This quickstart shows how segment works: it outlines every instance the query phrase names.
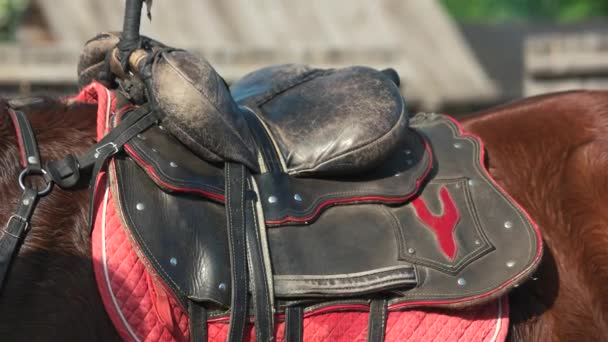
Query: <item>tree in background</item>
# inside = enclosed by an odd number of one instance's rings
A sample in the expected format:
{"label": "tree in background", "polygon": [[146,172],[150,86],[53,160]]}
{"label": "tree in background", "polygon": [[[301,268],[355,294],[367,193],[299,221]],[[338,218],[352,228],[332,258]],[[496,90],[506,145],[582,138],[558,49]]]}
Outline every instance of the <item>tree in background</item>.
{"label": "tree in background", "polygon": [[472,22],[493,22],[538,20],[538,19],[559,21],[560,22],[572,22],[579,21],[596,17],[604,17],[608,16],[608,0],[441,0],[448,11],[458,20]]}
{"label": "tree in background", "polygon": [[[27,0],[0,0],[0,41],[13,40],[15,36],[16,29],[28,5],[29,1]],[[77,1],[82,1],[80,0],[74,0]],[[51,1],[53,0],[46,0]]]}

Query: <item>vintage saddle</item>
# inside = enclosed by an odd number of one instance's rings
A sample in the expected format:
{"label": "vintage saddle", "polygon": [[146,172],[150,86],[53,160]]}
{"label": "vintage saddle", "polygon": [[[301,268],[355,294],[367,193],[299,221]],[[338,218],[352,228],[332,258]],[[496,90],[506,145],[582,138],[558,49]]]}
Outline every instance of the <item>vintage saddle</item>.
{"label": "vintage saddle", "polygon": [[140,71],[149,102],[141,107],[126,106],[113,117],[116,128],[144,111],[154,112],[160,120],[124,144],[124,151],[113,155],[109,170],[109,185],[119,215],[140,258],[189,315],[192,340],[206,339],[207,320],[224,318],[230,322],[229,340],[243,340],[246,322],[255,322],[256,341],[272,340],[276,320],[285,320],[287,340],[298,341],[302,336],[302,321],[306,312],[322,309],[342,310],[350,304],[370,306],[368,340],[383,340],[387,312],[418,306],[466,307],[499,297],[531,275],[540,260],[542,248],[539,232],[526,214],[486,173],[481,141],[462,132],[458,124],[446,116],[422,113],[410,119],[396,81],[387,73],[364,67],[322,70],[300,65],[271,66],[251,73],[228,88],[223,80],[207,62],[184,50],[165,48],[152,54]]}

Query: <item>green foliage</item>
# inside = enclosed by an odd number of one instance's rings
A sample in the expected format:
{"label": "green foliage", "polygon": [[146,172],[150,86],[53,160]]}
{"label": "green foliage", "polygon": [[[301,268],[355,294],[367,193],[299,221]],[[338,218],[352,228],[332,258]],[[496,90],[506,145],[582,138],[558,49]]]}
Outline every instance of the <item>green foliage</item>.
{"label": "green foliage", "polygon": [[15,39],[14,38],[15,31],[26,8],[27,8],[29,1],[27,0],[0,0],[0,41],[9,40]]}
{"label": "green foliage", "polygon": [[448,11],[457,19],[461,21],[476,22],[495,22],[514,21],[537,20],[542,19],[563,22],[574,22],[596,17],[608,17],[608,0],[441,0]]}

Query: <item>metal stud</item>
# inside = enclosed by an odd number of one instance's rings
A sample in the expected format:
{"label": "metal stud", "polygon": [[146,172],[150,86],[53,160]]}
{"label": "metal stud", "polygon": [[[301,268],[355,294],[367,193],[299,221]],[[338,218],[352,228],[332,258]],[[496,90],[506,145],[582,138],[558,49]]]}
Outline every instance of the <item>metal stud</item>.
{"label": "metal stud", "polygon": [[509,229],[513,227],[513,223],[511,221],[507,221],[504,223],[504,227],[507,229]]}
{"label": "metal stud", "polygon": [[453,144],[454,148],[458,149],[462,148],[462,143],[458,142],[457,142]]}
{"label": "metal stud", "polygon": [[175,257],[171,257],[173,258],[170,258],[170,263],[172,266],[176,266],[177,264],[177,259]]}
{"label": "metal stud", "polygon": [[26,206],[30,204],[30,200],[29,199],[25,199],[22,201],[23,205],[27,205]]}
{"label": "metal stud", "polygon": [[459,286],[463,286],[466,285],[467,282],[466,281],[464,278],[459,278],[457,281],[457,282]]}
{"label": "metal stud", "polygon": [[97,159],[99,157],[100,153],[99,152],[95,152],[94,154],[94,158]]}
{"label": "metal stud", "polygon": [[456,183],[455,186],[457,189],[460,189],[461,187],[460,183]]}
{"label": "metal stud", "polygon": [[506,262],[506,266],[509,268],[511,268],[515,265],[515,261],[511,260],[510,260]]}
{"label": "metal stud", "polygon": [[409,248],[408,248],[407,252],[410,254],[415,254],[415,249],[411,247]]}
{"label": "metal stud", "polygon": [[519,284],[514,284],[513,286],[514,288],[518,288],[519,286]]}
{"label": "metal stud", "polygon": [[468,185],[471,186],[475,185],[475,184],[474,180],[470,179],[468,181]]}
{"label": "metal stud", "polygon": [[404,153],[407,155],[409,155],[413,152],[409,149],[405,149],[407,150],[404,150]]}
{"label": "metal stud", "polygon": [[177,163],[176,163],[172,161],[169,163],[170,166],[174,168],[178,167]]}
{"label": "metal stud", "polygon": [[475,240],[474,241],[475,245],[480,245],[481,243],[482,242],[478,239],[477,239]]}
{"label": "metal stud", "polygon": [[300,194],[294,194],[294,200],[300,202],[302,201],[302,198]]}
{"label": "metal stud", "polygon": [[146,137],[140,134],[137,134],[137,138],[139,138],[141,140],[146,140]]}
{"label": "metal stud", "polygon": [[540,278],[536,277],[532,277],[531,279],[534,281],[538,280]]}
{"label": "metal stud", "polygon": [[158,128],[163,131],[166,129],[161,125],[158,125]]}
{"label": "metal stud", "polygon": [[153,153],[154,152],[157,153],[158,152],[157,149],[153,148],[151,149]]}
{"label": "metal stud", "polygon": [[142,203],[137,203],[136,205],[136,209],[139,211],[143,211],[145,209],[145,205]]}
{"label": "metal stud", "polygon": [[28,163],[33,164],[38,164],[39,162],[38,163],[38,158],[37,158],[34,156],[29,156],[27,159]]}
{"label": "metal stud", "polygon": [[225,283],[221,283],[218,285],[218,289],[221,291],[226,291],[226,285]]}
{"label": "metal stud", "polygon": [[397,173],[393,176],[397,177],[401,176],[401,173]]}
{"label": "metal stud", "polygon": [[278,200],[278,198],[276,196],[272,195],[268,197],[268,202],[272,204],[276,203]]}

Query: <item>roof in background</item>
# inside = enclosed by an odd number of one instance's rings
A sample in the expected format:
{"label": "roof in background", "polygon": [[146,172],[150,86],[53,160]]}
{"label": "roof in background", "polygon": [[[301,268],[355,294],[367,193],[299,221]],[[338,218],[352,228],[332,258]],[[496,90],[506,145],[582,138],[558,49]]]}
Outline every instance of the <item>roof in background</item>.
{"label": "roof in background", "polygon": [[[496,88],[476,59],[458,29],[437,1],[399,0],[328,0],[262,0],[251,1],[233,0],[156,0],[152,9],[153,21],[142,20],[142,33],[168,44],[200,52],[229,80],[233,80],[259,67],[277,63],[303,63],[326,67],[362,64],[379,68],[394,67],[400,74],[406,98],[417,102],[428,111],[449,103],[484,102],[497,97]],[[124,0],[34,0],[33,5],[43,19],[53,43],[42,48],[28,44],[29,35],[21,35],[20,47],[0,47],[6,57],[0,57],[0,78],[29,78],[33,81],[63,79],[67,82],[75,78],[75,71],[78,51],[84,42],[100,31],[121,30]],[[16,63],[25,63],[22,57],[28,54],[30,67],[11,66],[6,62],[12,56]]]}
{"label": "roof in background", "polygon": [[525,42],[528,38],[549,33],[558,35],[574,33],[579,34],[597,34],[605,36],[608,34],[608,23],[602,20],[581,23],[563,24],[547,22],[490,24],[476,24],[468,23],[460,25],[460,29],[472,48],[478,60],[494,83],[501,88],[501,98],[497,101],[502,102],[524,97],[524,52]]}

